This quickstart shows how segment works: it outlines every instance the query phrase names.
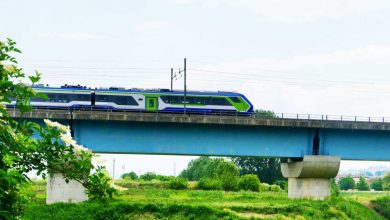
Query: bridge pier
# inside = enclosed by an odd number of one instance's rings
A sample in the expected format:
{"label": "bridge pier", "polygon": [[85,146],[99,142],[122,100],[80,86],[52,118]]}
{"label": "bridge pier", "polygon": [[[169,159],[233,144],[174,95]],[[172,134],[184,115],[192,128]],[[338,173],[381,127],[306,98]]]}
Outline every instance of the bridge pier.
{"label": "bridge pier", "polygon": [[70,180],[69,183],[66,183],[61,173],[55,173],[51,175],[53,176],[48,175],[47,180],[46,204],[50,204],[59,202],[70,203],[75,203],[82,202],[88,200],[88,198],[84,190],[86,189],[80,183],[74,180]]}
{"label": "bridge pier", "polygon": [[330,182],[330,178],[334,178],[337,174],[339,170],[340,164],[340,157],[333,156],[305,155],[302,161],[294,161],[290,159],[286,162],[281,162],[281,167],[282,173],[284,177],[288,178],[288,196],[290,199],[307,198],[318,200],[322,200],[330,196],[331,189]]}

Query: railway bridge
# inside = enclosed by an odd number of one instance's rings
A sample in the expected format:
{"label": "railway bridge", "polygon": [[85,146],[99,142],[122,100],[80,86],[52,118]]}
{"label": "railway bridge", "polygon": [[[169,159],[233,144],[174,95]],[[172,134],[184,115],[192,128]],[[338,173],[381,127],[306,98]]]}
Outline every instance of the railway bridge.
{"label": "railway bridge", "polygon": [[[328,196],[330,192],[329,179],[336,176],[339,169],[340,160],[365,160],[390,161],[390,119],[381,118],[338,117],[322,115],[295,115],[277,114],[272,117],[265,117],[256,114],[248,116],[199,115],[133,112],[56,110],[45,110],[39,109],[26,114],[22,117],[31,120],[41,120],[45,118],[62,122],[71,126],[72,134],[77,142],[97,153],[153,154],[188,155],[232,156],[244,156],[277,157],[282,159],[282,174],[289,179],[289,198],[310,197],[316,199],[322,199]],[[10,116],[21,117],[17,110],[9,109]]]}

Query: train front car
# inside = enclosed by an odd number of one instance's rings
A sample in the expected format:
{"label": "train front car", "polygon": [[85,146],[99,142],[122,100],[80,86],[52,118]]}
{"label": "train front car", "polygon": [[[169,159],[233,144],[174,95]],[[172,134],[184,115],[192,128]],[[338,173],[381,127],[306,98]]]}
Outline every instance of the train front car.
{"label": "train front car", "polygon": [[232,92],[205,92],[191,91],[186,94],[185,101],[186,105],[184,109],[184,92],[166,92],[160,95],[159,96],[159,104],[158,109],[160,112],[181,113],[185,112],[189,113],[198,114],[209,114],[232,115],[250,115],[253,110],[253,106],[247,98],[243,95],[238,93]]}

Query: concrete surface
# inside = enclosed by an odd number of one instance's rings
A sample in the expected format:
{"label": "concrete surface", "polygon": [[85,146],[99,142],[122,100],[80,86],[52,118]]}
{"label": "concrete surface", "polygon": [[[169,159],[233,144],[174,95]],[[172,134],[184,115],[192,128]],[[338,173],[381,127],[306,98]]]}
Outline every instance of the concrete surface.
{"label": "concrete surface", "polygon": [[[155,122],[182,123],[209,124],[239,125],[258,126],[287,127],[321,128],[347,129],[370,130],[390,130],[390,123],[376,122],[364,122],[342,121],[334,121],[299,119],[266,118],[255,118],[247,116],[230,116],[208,115],[187,115],[179,114],[157,113],[133,112],[121,112],[99,111],[73,111],[73,112],[66,110],[49,110],[39,109],[25,114],[23,118],[44,119],[63,119],[68,120],[72,118],[75,120],[92,120],[115,121]],[[11,117],[20,117],[19,111],[15,109],[7,109]]]}
{"label": "concrete surface", "polygon": [[84,191],[85,189],[79,182],[72,180],[68,183],[67,184],[63,178],[62,174],[56,173],[51,177],[48,175],[47,181],[47,185],[46,190],[47,188],[46,197],[46,204],[50,204],[60,202],[71,203],[75,203],[82,202],[88,200],[88,198]]}
{"label": "concrete surface", "polygon": [[288,178],[288,197],[292,199],[303,198],[308,198],[316,200],[322,200],[329,196],[331,191],[330,182],[330,178],[334,178],[337,174],[339,170],[340,164],[340,157],[334,156],[325,156],[305,155],[302,161],[289,161],[285,163],[281,163],[281,167],[282,173],[284,177]]}

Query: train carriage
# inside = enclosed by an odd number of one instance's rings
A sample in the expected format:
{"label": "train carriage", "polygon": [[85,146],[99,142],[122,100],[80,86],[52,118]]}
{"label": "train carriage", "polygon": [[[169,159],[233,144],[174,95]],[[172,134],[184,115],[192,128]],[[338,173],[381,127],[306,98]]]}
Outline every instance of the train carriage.
{"label": "train carriage", "polygon": [[[32,88],[39,93],[46,94],[47,99],[39,98],[35,98],[31,99],[31,106],[38,108],[61,109],[67,108],[82,109],[107,109],[116,110],[154,112],[179,113],[187,112],[187,113],[210,114],[216,113],[223,114],[250,114],[253,110],[253,106],[250,102],[244,95],[234,92],[216,92],[188,91],[185,98],[183,91],[172,91],[165,89],[128,89],[115,87],[95,89],[84,87],[79,85],[75,86],[64,85],[66,86],[55,87],[36,86]],[[8,105],[15,105],[14,101]]]}

